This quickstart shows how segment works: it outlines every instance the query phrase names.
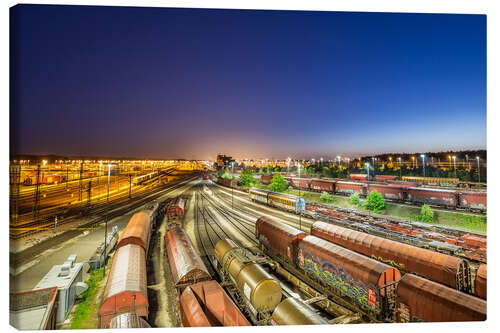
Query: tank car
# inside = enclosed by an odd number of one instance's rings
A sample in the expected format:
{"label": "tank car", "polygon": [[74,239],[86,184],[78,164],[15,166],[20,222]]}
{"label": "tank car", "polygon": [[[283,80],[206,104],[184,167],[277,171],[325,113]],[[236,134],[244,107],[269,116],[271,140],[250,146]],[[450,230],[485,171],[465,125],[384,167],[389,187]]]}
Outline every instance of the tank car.
{"label": "tank car", "polygon": [[276,325],[325,325],[329,323],[321,317],[308,306],[301,301],[292,297],[288,297],[279,304],[275,309],[272,316],[271,320],[271,324]]}
{"label": "tank car", "polygon": [[240,260],[242,256],[238,256],[235,252],[239,247],[234,242],[229,239],[224,239],[217,242],[215,249],[215,255],[222,271],[227,273],[241,294],[249,303],[254,310],[254,314],[263,313],[270,313],[274,310],[281,300],[282,294],[281,284],[271,276],[259,265],[252,261]]}

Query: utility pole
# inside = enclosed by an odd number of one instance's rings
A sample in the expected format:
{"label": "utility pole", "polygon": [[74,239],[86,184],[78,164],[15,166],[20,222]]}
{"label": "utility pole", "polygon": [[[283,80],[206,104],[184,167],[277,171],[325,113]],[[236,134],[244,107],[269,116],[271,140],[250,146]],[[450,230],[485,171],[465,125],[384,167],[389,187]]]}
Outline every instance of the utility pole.
{"label": "utility pole", "polygon": [[132,175],[133,174],[129,173],[129,199],[131,199],[131,187]]}
{"label": "utility pole", "polygon": [[476,157],[478,165],[478,170],[477,168],[478,172],[478,182],[480,182],[480,157],[478,156]]}
{"label": "utility pole", "polygon": [[106,263],[107,243],[107,228],[109,209],[109,194],[110,178],[110,174],[111,164],[108,164],[108,179],[107,198],[107,206],[105,220],[105,233],[104,252],[104,263],[103,278],[105,275],[106,267]]}
{"label": "utility pole", "polygon": [[80,171],[79,188],[79,201],[82,201],[83,181],[82,183],[83,173],[83,161],[80,165]]}
{"label": "utility pole", "polygon": [[399,163],[400,173],[400,178],[402,181],[402,172],[401,161],[401,157],[397,158],[399,159]]}
{"label": "utility pole", "polygon": [[67,167],[66,182],[66,189],[68,189],[69,175],[69,167]]}
{"label": "utility pole", "polygon": [[91,194],[92,182],[93,181],[89,180],[88,184],[87,195],[88,193],[87,204],[87,210],[90,210],[91,204]]}
{"label": "utility pole", "polygon": [[35,196],[34,200],[33,215],[34,220],[36,223],[37,217],[38,219],[40,200],[40,188],[41,176],[40,178],[41,172],[41,168],[39,163],[37,169],[36,183]]}
{"label": "utility pole", "polygon": [[17,225],[19,210],[19,200],[20,184],[21,166],[16,163],[10,165],[10,225],[13,226]]}

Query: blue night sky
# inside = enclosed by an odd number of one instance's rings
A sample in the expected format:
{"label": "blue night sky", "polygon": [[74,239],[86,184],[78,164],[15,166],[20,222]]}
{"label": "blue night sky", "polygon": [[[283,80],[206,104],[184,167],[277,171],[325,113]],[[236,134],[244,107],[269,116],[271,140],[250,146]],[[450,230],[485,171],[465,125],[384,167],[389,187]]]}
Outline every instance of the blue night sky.
{"label": "blue night sky", "polygon": [[448,15],[229,10],[22,5],[11,8],[11,153],[173,158],[214,158],[219,151],[236,157],[275,158],[298,158],[388,152],[404,152],[486,148],[486,15]]}

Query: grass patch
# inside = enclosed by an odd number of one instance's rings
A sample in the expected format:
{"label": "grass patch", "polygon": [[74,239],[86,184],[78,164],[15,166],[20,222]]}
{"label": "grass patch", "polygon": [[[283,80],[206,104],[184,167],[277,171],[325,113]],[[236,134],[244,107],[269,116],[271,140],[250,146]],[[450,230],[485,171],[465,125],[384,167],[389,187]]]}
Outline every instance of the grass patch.
{"label": "grass patch", "polygon": [[97,292],[99,288],[100,283],[103,279],[103,268],[97,269],[97,275],[96,284],[94,287],[94,276],[95,278],[94,270],[91,271],[88,279],[85,281],[89,287],[82,296],[82,300],[77,307],[72,319],[71,329],[97,328],[97,313],[99,308],[99,304],[96,301]]}

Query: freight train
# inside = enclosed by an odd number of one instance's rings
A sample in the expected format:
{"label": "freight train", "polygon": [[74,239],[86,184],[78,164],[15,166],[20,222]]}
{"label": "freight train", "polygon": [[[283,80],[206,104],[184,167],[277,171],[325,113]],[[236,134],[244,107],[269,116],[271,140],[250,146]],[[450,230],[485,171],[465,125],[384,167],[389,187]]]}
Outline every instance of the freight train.
{"label": "freight train", "polygon": [[330,180],[306,178],[286,178],[292,187],[308,191],[326,192],[334,194],[350,195],[356,193],[362,196],[367,196],[370,192],[375,191],[379,192],[386,199],[401,202],[405,202],[413,204],[425,204],[455,209],[455,208],[479,211],[485,211],[487,207],[487,193],[483,191],[477,191],[457,190],[434,188],[418,187],[414,185],[417,183],[410,183],[402,181],[386,180],[387,183],[361,182]]}
{"label": "freight train", "polygon": [[111,328],[111,322],[116,316],[127,313],[132,313],[147,320],[149,313],[149,305],[147,291],[147,281],[146,262],[150,239],[152,230],[157,219],[158,209],[158,203],[154,202],[142,211],[133,215],[119,239],[117,243],[115,252],[103,295],[103,299],[98,312],[98,328]]}
{"label": "freight train", "polygon": [[258,263],[233,241],[229,239],[221,239],[215,246],[216,265],[218,270],[221,275],[223,281],[236,287],[237,295],[247,312],[256,324],[289,325],[320,325],[328,323],[300,299],[289,297],[283,299],[283,291],[280,282],[273,277]]}
{"label": "freight train", "polygon": [[[382,261],[375,255],[376,259],[362,254],[360,247],[353,246],[354,250],[339,245],[330,241],[333,235],[317,232],[309,235],[292,227],[262,216],[256,223],[256,236],[264,252],[286,267],[295,271],[307,281],[317,285],[323,290],[348,299],[367,315],[378,320],[407,322],[414,321],[475,321],[486,320],[486,301],[455,289],[410,273],[402,275],[400,269]],[[432,256],[425,256],[410,266],[403,267],[410,271],[415,269],[423,271],[430,268],[439,276],[439,268],[445,281],[457,286],[455,281],[460,278],[459,268],[454,267],[454,271],[450,271],[452,258],[445,258],[451,261],[433,260]],[[376,241],[365,243],[377,248]],[[428,259],[430,264],[424,267]],[[314,224],[312,230],[316,230]],[[365,233],[365,237],[371,236]],[[338,235],[339,239],[344,235]]]}
{"label": "freight train", "polygon": [[[176,226],[168,230],[165,236],[165,250],[167,254],[173,282],[180,294],[179,303],[182,322],[184,326],[193,327],[216,326],[246,326],[251,325],[219,284],[213,279],[205,265],[195,249],[189,237],[184,230]],[[230,270],[230,274],[235,277],[235,281],[243,281],[243,294],[250,299],[250,306],[254,306],[261,310],[275,308],[270,323],[275,325],[322,324],[326,323],[306,305],[300,301],[287,299],[280,303],[281,297],[281,288],[278,282],[272,278],[257,264],[243,263],[230,254],[238,246],[230,240],[220,240],[216,246],[216,255],[222,253]],[[220,262],[224,262],[222,258],[218,256]],[[238,279],[240,272],[242,276]]]}
{"label": "freight train", "polygon": [[172,226],[167,232],[165,236],[165,252],[168,256],[168,260],[173,282],[179,294],[179,305],[182,324],[187,327],[228,326],[246,326],[250,325],[244,316],[217,282],[213,280],[208,270],[200,257],[196,251],[189,237],[181,227],[177,226]]}

